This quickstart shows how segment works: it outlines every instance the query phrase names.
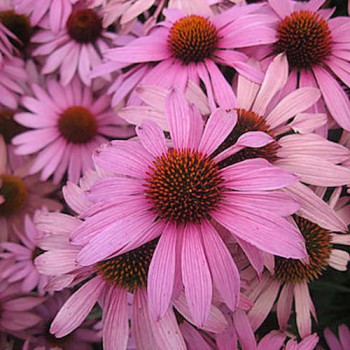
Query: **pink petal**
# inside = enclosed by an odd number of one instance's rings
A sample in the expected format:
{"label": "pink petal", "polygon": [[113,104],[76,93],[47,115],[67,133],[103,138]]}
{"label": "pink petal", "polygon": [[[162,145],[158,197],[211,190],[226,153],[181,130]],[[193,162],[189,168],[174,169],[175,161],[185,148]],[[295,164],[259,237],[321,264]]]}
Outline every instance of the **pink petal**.
{"label": "pink petal", "polygon": [[226,305],[233,311],[237,308],[239,302],[240,288],[240,278],[238,270],[229,251],[217,232],[208,221],[203,221],[201,226],[202,236],[202,240],[205,250],[206,258],[208,262],[213,281],[215,286]]}
{"label": "pink petal", "polygon": [[190,110],[187,101],[184,95],[178,89],[174,89],[169,94],[166,99],[166,107],[165,112],[174,146],[177,149],[185,149],[188,147],[190,131],[190,120],[189,122]]}
{"label": "pink petal", "polygon": [[250,209],[241,208],[238,210],[232,206],[227,206],[212,214],[212,217],[238,237],[247,242],[268,253],[289,258],[304,259],[307,255],[306,250],[303,244],[304,239],[298,230],[286,220],[273,213],[263,210],[256,209],[253,204]]}
{"label": "pink petal", "polygon": [[148,279],[148,289],[147,287],[150,311],[153,318],[158,321],[166,312],[169,307],[173,291],[175,272],[175,255],[176,239],[178,228],[172,225],[168,225],[164,230],[160,238],[156,248],[149,268]]}
{"label": "pink petal", "polygon": [[212,153],[217,149],[230,133],[234,127],[237,121],[237,115],[235,111],[227,112],[221,108],[217,109],[212,113],[207,122],[199,145],[198,150],[199,151],[206,155],[210,155]]}
{"label": "pink petal", "polygon": [[245,311],[241,310],[242,309],[237,309],[233,314],[233,318],[234,326],[238,336],[241,345],[243,349],[251,350],[256,349],[256,342],[253,331],[252,329]]}
{"label": "pink petal", "polygon": [[71,332],[81,325],[92,309],[99,297],[106,283],[98,277],[95,277],[85,284],[71,296],[67,300],[56,316],[51,325],[50,332],[54,334],[57,338],[63,337]]}
{"label": "pink petal", "polygon": [[344,324],[343,324],[338,327],[339,338],[340,340],[344,349],[346,349],[350,348],[350,332],[348,327]]}
{"label": "pink petal", "polygon": [[312,328],[311,320],[311,316],[310,312],[314,314],[313,308],[314,308],[309,292],[308,285],[304,282],[300,282],[302,283],[297,283],[294,287],[295,306],[296,314],[296,320],[298,328],[299,333],[302,338],[311,335],[311,326]]}
{"label": "pink petal", "polygon": [[54,276],[62,274],[68,273],[76,269],[78,266],[76,262],[76,259],[78,251],[76,250],[60,250],[56,251],[49,251],[42,254],[35,259],[35,265],[40,273],[49,276]]}
{"label": "pink petal", "polygon": [[288,64],[287,60],[286,55],[282,54],[278,54],[274,59],[269,66],[266,72],[263,82],[259,91],[252,109],[260,115],[264,115],[268,105],[274,96],[286,85],[288,76]]}
{"label": "pink petal", "polygon": [[281,330],[287,330],[288,325],[288,321],[291,315],[293,299],[293,287],[291,284],[287,283],[282,287],[277,306],[277,314],[279,326]]}
{"label": "pink petal", "polygon": [[146,290],[142,289],[137,289],[134,294],[133,303],[132,314],[131,331],[137,347],[147,350],[154,350],[156,342],[153,332],[151,322],[152,322],[149,313],[149,308],[147,299],[147,294]]}
{"label": "pink petal", "polygon": [[230,188],[236,190],[244,191],[269,190],[282,188],[296,182],[297,178],[292,174],[278,167],[273,166],[262,159],[249,159],[227,167],[222,170],[222,174],[225,179],[225,185]]}
{"label": "pink petal", "polygon": [[292,4],[288,1],[272,0],[268,0],[269,4],[278,15],[281,19],[283,19],[288,16],[293,12],[292,8]]}
{"label": "pink petal", "polygon": [[194,350],[198,349],[205,350],[211,350],[212,348],[203,338],[200,332],[185,322],[183,322],[180,326],[181,332],[185,339],[188,346],[188,350]]}
{"label": "pink petal", "polygon": [[333,117],[340,126],[347,130],[350,130],[350,104],[349,100],[347,96],[343,90],[333,77],[325,70],[319,66],[314,68],[316,79],[321,91],[327,107]]}
{"label": "pink petal", "polygon": [[328,328],[327,327],[324,331],[324,336],[327,343],[330,348],[330,349],[335,350],[344,350],[344,349],[337,338],[332,331]]}
{"label": "pink petal", "polygon": [[110,172],[116,173],[138,178],[142,178],[144,177],[149,165],[153,159],[149,153],[138,143],[133,141],[114,141],[100,146],[95,152],[93,156],[94,163],[98,166]]}
{"label": "pink petal", "polygon": [[153,122],[149,121],[144,121],[142,124],[136,127],[136,132],[139,137],[142,144],[145,149],[155,157],[160,156],[167,153],[168,149],[166,145],[164,133],[158,125]]}
{"label": "pink petal", "polygon": [[106,291],[106,295],[104,296],[103,309],[103,347],[105,350],[126,349],[129,336],[128,312],[127,295],[127,289],[121,289],[111,284]]}
{"label": "pink petal", "polygon": [[182,264],[182,274],[186,297],[191,314],[194,322],[197,326],[202,327],[208,317],[212,298],[212,282],[210,273],[206,258],[203,249],[200,234],[196,225],[187,225],[184,229],[182,252],[181,260]]}

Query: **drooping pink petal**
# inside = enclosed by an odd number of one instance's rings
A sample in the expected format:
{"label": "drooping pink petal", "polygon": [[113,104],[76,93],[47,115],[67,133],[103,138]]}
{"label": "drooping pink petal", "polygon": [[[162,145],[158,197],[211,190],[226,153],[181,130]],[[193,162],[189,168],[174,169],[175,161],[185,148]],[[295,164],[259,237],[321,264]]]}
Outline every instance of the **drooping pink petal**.
{"label": "drooping pink petal", "polygon": [[67,300],[56,316],[51,325],[50,332],[54,334],[57,338],[63,337],[77,328],[85,319],[97,301],[105,285],[104,281],[101,280],[100,277],[95,277],[83,286],[71,296]]}
{"label": "drooping pink petal", "polygon": [[129,336],[129,323],[127,297],[127,289],[121,289],[113,285],[110,285],[104,297],[103,304],[103,347],[105,350],[124,349],[126,348]]}
{"label": "drooping pink petal", "polygon": [[202,240],[204,245],[205,253],[213,280],[214,285],[219,292],[223,300],[232,311],[235,311],[239,303],[240,287],[240,278],[238,270],[230,253],[217,232],[209,221],[203,221],[201,227]]}
{"label": "drooping pink petal", "polygon": [[237,113],[233,111],[231,112],[226,112],[224,109],[220,108],[214,111],[209,118],[207,122],[199,145],[197,150],[204,154],[209,155],[217,149],[230,133],[234,127],[237,121]]}
{"label": "drooping pink petal", "polygon": [[149,121],[144,121],[142,124],[136,127],[136,132],[139,137],[142,144],[148,152],[152,154],[155,157],[163,155],[161,154],[166,154],[168,149],[166,145],[165,138],[164,134],[160,127],[153,122]]}
{"label": "drooping pink petal", "polygon": [[148,289],[147,287],[150,312],[155,321],[161,319],[169,307],[173,291],[175,272],[175,253],[177,229],[174,225],[167,225],[160,238],[156,248],[149,268],[148,279]]}
{"label": "drooping pink petal", "polygon": [[281,330],[286,330],[288,326],[288,321],[290,317],[291,313],[292,306],[293,300],[293,286],[290,284],[286,283],[282,288],[277,305],[277,313],[279,326]]}
{"label": "drooping pink petal", "polygon": [[182,274],[186,297],[191,314],[194,322],[197,326],[202,327],[208,317],[212,300],[212,281],[208,265],[202,245],[200,234],[196,225],[187,225],[184,229],[182,253],[181,259],[182,265]]}
{"label": "drooping pink petal", "polygon": [[251,350],[255,350],[257,345],[253,331],[246,313],[242,309],[238,309],[232,314],[234,326],[238,336],[241,345],[243,349]]}

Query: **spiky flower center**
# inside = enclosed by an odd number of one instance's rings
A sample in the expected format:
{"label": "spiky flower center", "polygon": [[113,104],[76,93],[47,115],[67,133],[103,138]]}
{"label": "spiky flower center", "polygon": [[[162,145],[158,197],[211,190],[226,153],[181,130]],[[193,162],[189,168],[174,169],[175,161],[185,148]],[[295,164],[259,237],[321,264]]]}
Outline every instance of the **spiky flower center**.
{"label": "spiky flower center", "polygon": [[181,60],[186,64],[193,62],[199,62],[211,56],[216,49],[219,38],[216,27],[207,19],[203,17],[195,15],[191,15],[182,18],[175,22],[170,30],[168,38],[168,44],[171,51],[175,57]]}
{"label": "spiky flower center", "polygon": [[67,30],[72,39],[73,39],[79,43],[93,43],[100,37],[102,30],[102,19],[98,16],[96,12],[91,9],[78,9],[71,13],[67,21]]}
{"label": "spiky flower center", "polygon": [[306,248],[309,255],[309,264],[305,264],[301,260],[293,259],[287,259],[279,257],[276,258],[275,269],[275,278],[282,282],[295,284],[299,282],[309,282],[318,278],[322,275],[322,271],[328,266],[328,260],[330,256],[332,247],[331,246],[331,236],[329,231],[305,219],[296,216],[295,220],[306,241]]}
{"label": "spiky flower center", "polygon": [[12,138],[18,134],[24,131],[25,129],[23,126],[15,122],[14,118],[14,112],[10,110],[4,109],[0,111],[0,133],[3,137],[6,143],[11,143]]}
{"label": "spiky flower center", "polygon": [[197,151],[186,149],[182,150],[170,149],[167,153],[155,159],[149,169],[146,180],[145,190],[146,196],[149,200],[152,209],[162,219],[168,222],[172,222],[176,224],[197,223],[204,218],[209,218],[211,211],[215,209],[223,195],[223,179],[215,162]]}
{"label": "spiky flower center", "polygon": [[74,106],[65,110],[60,116],[58,122],[58,128],[62,136],[69,142],[76,144],[81,144],[86,143],[90,141],[94,138],[97,133],[97,123],[96,118],[87,108],[80,106]]}
{"label": "spiky flower center", "polygon": [[[247,132],[254,131],[261,131],[266,133],[273,137],[274,135],[264,118],[255,113],[255,112],[243,109],[237,109],[237,122],[234,128],[214,154],[215,155],[220,153],[237,142],[238,138]],[[248,159],[263,158],[271,162],[278,160],[277,153],[279,147],[278,142],[274,141],[261,148],[255,148],[247,147],[219,163],[220,167],[224,167]]]}
{"label": "spiky flower center", "polygon": [[107,281],[118,286],[118,287],[127,289],[130,292],[134,292],[136,288],[146,287],[147,283],[147,276],[150,264],[158,240],[154,240],[146,244],[145,244],[138,248],[116,257],[97,263],[96,266],[99,274]]}
{"label": "spiky flower center", "polygon": [[32,28],[29,19],[26,15],[21,14],[17,14],[14,10],[9,10],[5,11],[0,11],[0,22],[15,35],[20,41],[15,40],[12,38],[8,38],[14,46],[20,49],[24,47],[29,43],[32,32]]}
{"label": "spiky flower center", "polygon": [[319,14],[309,11],[297,11],[288,16],[281,21],[277,30],[278,40],[276,44],[276,53],[285,52],[289,63],[292,68],[304,69],[310,68],[318,64],[322,64],[326,58],[330,55],[332,48],[332,39],[331,32],[325,19],[322,18]]}
{"label": "spiky flower center", "polygon": [[0,216],[4,216],[6,217],[10,216],[14,214],[23,207],[26,202],[28,198],[28,192],[24,183],[19,177],[12,175],[2,174],[4,175],[0,175],[0,179],[3,185],[0,188],[0,195],[4,197],[5,201],[0,205]]}

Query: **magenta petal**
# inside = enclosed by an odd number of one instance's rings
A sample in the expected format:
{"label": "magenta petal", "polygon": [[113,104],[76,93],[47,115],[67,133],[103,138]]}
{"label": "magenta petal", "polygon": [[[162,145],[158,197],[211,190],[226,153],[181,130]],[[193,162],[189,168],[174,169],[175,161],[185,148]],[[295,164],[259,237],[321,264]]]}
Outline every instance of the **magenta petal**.
{"label": "magenta petal", "polygon": [[126,349],[129,336],[129,327],[128,323],[129,319],[128,314],[127,293],[127,289],[120,289],[114,285],[110,285],[104,298],[103,307],[103,347],[105,350]]}
{"label": "magenta petal", "polygon": [[155,157],[163,155],[161,154],[166,154],[168,149],[166,145],[164,133],[163,132],[158,125],[153,122],[149,121],[144,121],[142,124],[136,127],[136,132],[139,137],[142,144],[148,152],[152,154]]}
{"label": "magenta petal", "polygon": [[199,145],[197,150],[204,154],[209,155],[217,149],[230,133],[234,127],[237,121],[237,116],[236,112],[227,112],[221,108],[215,110],[211,115],[207,122]]}
{"label": "magenta petal", "polygon": [[340,126],[349,131],[350,129],[350,103],[348,98],[346,94],[341,87],[333,77],[324,69],[319,66],[314,68],[314,72],[316,77],[317,82],[319,86],[328,109],[334,118]]}
{"label": "magenta petal", "polygon": [[153,332],[149,312],[147,292],[145,289],[136,289],[134,293],[132,313],[131,331],[137,347],[146,350],[154,350],[156,342]]}
{"label": "magenta petal", "polygon": [[289,258],[302,259],[307,256],[306,250],[303,244],[304,240],[300,232],[291,224],[286,219],[265,210],[256,209],[253,203],[250,209],[241,207],[237,209],[230,205],[224,207],[212,214],[212,217],[238,237],[247,242],[268,253]]}
{"label": "magenta petal", "polygon": [[184,230],[182,252],[181,260],[182,266],[182,274],[186,297],[191,314],[194,322],[198,327],[202,327],[208,317],[212,300],[212,281],[209,269],[202,245],[200,234],[197,225],[187,225]]}
{"label": "magenta petal", "polygon": [[245,311],[241,310],[242,309],[237,309],[237,311],[233,313],[233,318],[234,326],[238,336],[239,341],[242,347],[242,349],[252,349],[250,350],[256,349],[256,345],[257,346],[253,330],[252,329]]}
{"label": "magenta petal", "polygon": [[97,301],[105,285],[105,284],[99,277],[95,277],[84,285],[72,295],[69,298],[57,314],[51,325],[50,332],[54,334],[57,338],[63,337],[71,332],[81,325]]}
{"label": "magenta petal", "polygon": [[240,278],[238,270],[229,251],[217,232],[208,220],[202,223],[202,240],[204,245],[206,256],[210,269],[211,274],[213,279],[214,285],[220,294],[223,300],[229,308],[233,311],[237,308],[239,302],[240,288]]}
{"label": "magenta petal", "polygon": [[168,121],[169,128],[173,142],[175,148],[179,149],[183,149],[188,147],[190,134],[190,120],[189,122],[190,110],[187,101],[184,95],[178,89],[174,89],[169,94],[166,99],[165,113]]}
{"label": "magenta petal", "polygon": [[148,293],[150,312],[155,321],[161,319],[169,307],[174,285],[175,271],[175,254],[177,230],[179,229],[172,225],[168,225],[164,230],[160,238],[156,248],[149,268],[148,279]]}

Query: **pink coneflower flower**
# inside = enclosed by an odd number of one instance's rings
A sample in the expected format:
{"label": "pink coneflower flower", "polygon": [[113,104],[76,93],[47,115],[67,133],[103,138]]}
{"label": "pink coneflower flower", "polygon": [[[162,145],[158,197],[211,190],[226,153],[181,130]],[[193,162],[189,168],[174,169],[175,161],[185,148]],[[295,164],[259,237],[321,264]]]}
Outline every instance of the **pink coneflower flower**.
{"label": "pink coneflower flower", "polygon": [[5,249],[5,252],[0,253],[1,258],[6,259],[13,259],[16,261],[7,268],[1,271],[1,276],[6,279],[11,283],[21,281],[21,290],[24,292],[29,292],[33,290],[37,287],[38,291],[41,295],[44,294],[44,288],[48,281],[48,277],[40,274],[34,264],[34,259],[44,251],[39,246],[39,242],[43,235],[35,226],[30,218],[26,215],[24,222],[24,226],[21,231],[17,230],[15,232],[21,244],[6,242],[0,244],[1,248]]}
{"label": "pink coneflower flower", "polygon": [[0,329],[1,333],[6,332],[15,335],[19,332],[34,326],[41,320],[40,316],[36,315],[33,310],[37,306],[43,302],[43,299],[32,294],[22,295],[18,283],[10,284],[5,279],[0,279],[0,304],[1,308],[0,319]]}
{"label": "pink coneflower flower", "polygon": [[269,273],[264,274],[261,281],[252,285],[251,295],[255,302],[253,307],[249,314],[250,319],[254,330],[258,328],[271,310],[280,291],[277,304],[277,313],[280,329],[286,330],[291,313],[292,305],[294,298],[297,325],[300,336],[303,338],[311,334],[311,315],[317,320],[316,311],[309,292],[308,283],[319,278],[324,270],[329,266],[341,271],[346,271],[349,258],[349,253],[337,248],[333,247],[334,244],[350,245],[350,234],[337,234],[327,230],[301,217],[295,216],[294,219],[305,239],[306,243],[306,248],[309,254],[309,262],[304,262],[293,259],[286,259],[278,257],[275,260],[274,276],[270,276]]}
{"label": "pink coneflower flower", "polygon": [[[237,307],[239,292],[239,277],[237,269],[227,248],[211,222],[215,221],[227,228],[233,236],[269,253],[284,256],[304,258],[305,252],[300,233],[284,218],[297,210],[298,204],[277,190],[296,182],[295,176],[274,166],[262,159],[247,160],[221,170],[217,166],[216,157],[211,156],[227,135],[236,122],[236,113],[218,109],[212,114],[203,130],[202,118],[196,109],[192,110],[181,93],[177,90],[171,92],[166,101],[166,116],[174,147],[168,147],[162,130],[153,122],[146,122],[136,128],[140,141],[114,141],[101,147],[94,154],[95,166],[111,175],[95,183],[86,196],[95,204],[81,216],[86,220],[71,235],[72,242],[83,246],[77,257],[77,262],[82,265],[89,265],[136,248],[161,235],[150,266],[148,290],[152,314],[157,320],[167,311],[174,288],[182,281],[176,277],[182,275],[186,296],[195,324],[200,326],[206,320],[211,303],[213,285],[217,288],[225,303],[233,310]],[[258,132],[243,135],[237,142],[235,151],[254,144],[263,146],[272,140],[268,135]]]}
{"label": "pink coneflower flower", "polygon": [[324,102],[335,121],[346,130],[350,130],[350,103],[348,97],[336,79],[340,79],[346,86],[350,86],[350,65],[348,51],[350,40],[348,33],[350,18],[346,17],[340,17],[330,18],[333,10],[319,10],[325,1],[312,0],[307,3],[297,2],[289,0],[268,0],[270,5],[280,20],[276,28],[276,35],[277,39],[273,47],[266,50],[267,54],[276,54],[282,52],[286,53],[291,71],[290,76],[291,82],[295,87],[298,80],[300,86],[314,86],[320,88]]}
{"label": "pink coneflower flower", "polygon": [[31,335],[26,341],[22,350],[27,350],[31,349],[36,350],[49,350],[53,349],[76,350],[76,349],[83,350],[92,350],[93,348],[92,342],[97,342],[101,339],[97,330],[93,329],[97,321],[92,319],[85,322],[76,330],[63,338],[57,338],[49,332],[51,323],[57,313],[71,294],[67,289],[52,296],[47,296],[45,302],[36,307],[35,311],[37,315],[41,316],[41,322],[30,330]]}
{"label": "pink coneflower flower", "polygon": [[245,131],[264,131],[275,140],[262,148],[247,148],[229,157],[221,157],[220,166],[224,167],[245,159],[263,158],[275,165],[285,169],[298,176],[300,183],[291,186],[287,189],[301,205],[300,215],[331,230],[345,230],[345,224],[335,216],[333,211],[302,183],[318,186],[330,187],[348,184],[350,180],[350,172],[347,166],[350,154],[349,150],[341,145],[327,140],[312,132],[327,122],[326,114],[308,112],[309,108],[314,106],[320,96],[319,90],[312,87],[304,87],[290,92],[290,86],[287,82],[288,72],[287,57],[283,54],[279,54],[269,66],[261,86],[239,76],[236,89],[237,93],[237,106],[238,121],[227,138],[219,147],[217,152],[223,151],[230,148]]}
{"label": "pink coneflower flower", "polygon": [[[66,302],[58,313],[50,328],[51,332],[58,338],[66,337],[72,331],[78,327],[91,311],[96,302],[100,304],[103,311],[103,339],[104,349],[126,349],[129,336],[129,302],[129,293],[133,293],[131,320],[131,330],[132,336],[138,348],[146,348],[157,345],[160,349],[165,348],[187,349],[176,319],[174,311],[170,307],[162,319],[157,322],[150,317],[148,307],[148,300],[146,288],[149,265],[156,245],[155,240],[117,257],[105,260],[86,268],[84,278],[81,273],[81,267],[73,263],[79,250],[78,246],[72,246],[69,242],[69,235],[79,219],[58,213],[47,213],[37,217],[38,226],[47,229],[48,235],[42,243],[50,249],[36,259],[37,266],[45,273],[59,277],[71,276],[74,284],[78,283],[74,279],[78,278],[81,286]],[[223,316],[213,305],[208,320],[203,326],[205,330],[216,333],[222,332],[227,325]],[[187,320],[192,321],[184,298],[179,298],[176,306],[179,311]],[[72,187],[69,191],[75,191]]]}
{"label": "pink coneflower flower", "polygon": [[33,51],[33,56],[47,56],[46,61],[42,69],[42,74],[48,74],[59,70],[61,83],[65,85],[69,84],[72,80],[75,74],[78,74],[82,82],[86,85],[91,85],[90,73],[93,67],[101,62],[101,53],[109,48],[116,34],[109,32],[102,27],[102,20],[97,10],[85,7],[81,1],[74,8],[67,20],[64,28],[60,30],[58,34],[54,33],[49,27],[39,31],[32,37],[32,42],[41,45]]}
{"label": "pink coneflower flower", "polygon": [[47,15],[49,19],[50,27],[53,33],[57,34],[66,24],[66,22],[72,10],[72,6],[79,0],[16,0],[12,0],[17,12],[22,13],[28,15],[33,26],[41,25],[39,24],[43,19]]}
{"label": "pink coneflower flower", "polygon": [[166,21],[160,23],[147,36],[136,39],[123,47],[114,48],[106,51],[104,55],[105,63],[96,69],[94,76],[103,75],[122,68],[134,66],[131,70],[120,77],[118,81],[110,87],[109,91],[114,93],[113,104],[115,105],[132,91],[137,84],[149,85],[158,85],[168,88],[176,86],[184,90],[189,79],[203,82],[208,94],[214,96],[217,102],[222,106],[222,101],[229,99],[233,105],[235,98],[228,83],[219,69],[217,64],[233,68],[249,78],[259,82],[263,75],[247,63],[248,57],[237,49],[252,46],[273,43],[276,39],[274,31],[269,25],[274,19],[270,16],[253,13],[263,5],[250,5],[239,7],[235,6],[231,9],[221,14],[211,17],[203,16],[195,14],[187,15],[179,9],[169,9],[165,10]]}
{"label": "pink coneflower flower", "polygon": [[15,120],[19,123],[34,130],[28,131],[16,136],[12,142],[17,146],[16,153],[20,155],[37,154],[30,169],[31,174],[41,171],[41,179],[46,180],[52,175],[55,182],[59,182],[68,170],[68,181],[77,182],[82,172],[92,167],[92,161],[91,156],[94,149],[102,143],[107,141],[106,137],[121,138],[132,136],[133,132],[112,110],[110,106],[110,99],[107,95],[95,96],[92,89],[81,84],[77,78],[65,87],[54,80],[47,81],[47,91],[35,84],[32,86],[35,97],[24,96],[22,103],[30,111],[15,114]]}
{"label": "pink coneflower flower", "polygon": [[343,324],[338,327],[339,340],[329,328],[324,329],[324,336],[327,343],[330,349],[331,350],[346,350],[350,348],[350,332],[348,326],[344,324]]}
{"label": "pink coneflower flower", "polygon": [[26,214],[30,215],[34,214],[35,210],[44,207],[53,210],[60,210],[63,206],[57,201],[47,197],[58,188],[49,182],[41,182],[38,176],[29,176],[28,171],[29,163],[13,171],[8,168],[6,147],[2,136],[0,136],[0,179],[2,183],[0,190],[0,195],[6,200],[0,206],[0,242],[7,241],[11,236],[15,227],[21,232],[23,226],[24,218]]}

